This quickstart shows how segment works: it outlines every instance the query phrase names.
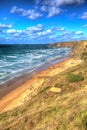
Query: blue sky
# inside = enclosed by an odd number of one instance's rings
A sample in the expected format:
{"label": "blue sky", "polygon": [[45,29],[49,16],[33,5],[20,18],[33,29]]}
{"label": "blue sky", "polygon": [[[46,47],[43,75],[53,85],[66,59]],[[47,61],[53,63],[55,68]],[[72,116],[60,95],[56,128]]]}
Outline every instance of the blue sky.
{"label": "blue sky", "polygon": [[50,43],[66,41],[81,40],[87,39],[87,1],[85,0],[0,0],[0,44],[27,44],[25,43],[30,44],[41,43],[39,44],[46,43]]}

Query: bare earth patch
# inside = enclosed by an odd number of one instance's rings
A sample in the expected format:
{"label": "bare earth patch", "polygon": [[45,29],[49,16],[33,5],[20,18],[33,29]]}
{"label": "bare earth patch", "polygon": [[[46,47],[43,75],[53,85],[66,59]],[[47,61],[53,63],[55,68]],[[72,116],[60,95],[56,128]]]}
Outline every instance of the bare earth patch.
{"label": "bare earth patch", "polygon": [[60,93],[62,90],[59,88],[52,87],[49,91],[54,92]]}

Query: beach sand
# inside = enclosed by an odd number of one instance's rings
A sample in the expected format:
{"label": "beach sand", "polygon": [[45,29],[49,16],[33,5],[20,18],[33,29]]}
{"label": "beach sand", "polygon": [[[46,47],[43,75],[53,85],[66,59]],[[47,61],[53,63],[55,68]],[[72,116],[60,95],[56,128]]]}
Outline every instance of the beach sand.
{"label": "beach sand", "polygon": [[23,76],[21,76],[18,78],[12,79],[14,80],[9,81],[0,87],[0,113],[10,110],[16,107],[21,105],[22,104],[28,99],[28,95],[32,95],[37,88],[41,86],[44,82],[44,77],[53,76],[54,76],[73,66],[75,66],[81,63],[82,61],[79,59],[68,58],[63,61],[57,64],[51,66],[47,68],[47,69],[32,75],[31,76],[27,74]]}

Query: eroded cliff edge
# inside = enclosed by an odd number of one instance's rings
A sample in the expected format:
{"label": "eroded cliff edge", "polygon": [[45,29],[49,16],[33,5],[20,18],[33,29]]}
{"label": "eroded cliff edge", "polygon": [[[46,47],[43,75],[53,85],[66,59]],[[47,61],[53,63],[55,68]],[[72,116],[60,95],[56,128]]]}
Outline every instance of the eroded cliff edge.
{"label": "eroded cliff edge", "polygon": [[[87,41],[79,41],[75,42],[71,42],[62,44],[60,47],[68,47],[72,46],[71,58],[66,60],[63,62],[52,67],[36,76],[36,78],[33,83],[31,83],[26,89],[27,94],[28,92],[27,99],[25,96],[25,100],[21,100],[21,102],[25,102],[23,104],[16,108],[12,110],[6,112],[0,115],[0,128],[3,130],[13,130],[17,129],[22,130],[86,130],[87,128]],[[60,44],[56,45],[59,46],[59,45]],[[64,71],[59,71],[62,70]]]}

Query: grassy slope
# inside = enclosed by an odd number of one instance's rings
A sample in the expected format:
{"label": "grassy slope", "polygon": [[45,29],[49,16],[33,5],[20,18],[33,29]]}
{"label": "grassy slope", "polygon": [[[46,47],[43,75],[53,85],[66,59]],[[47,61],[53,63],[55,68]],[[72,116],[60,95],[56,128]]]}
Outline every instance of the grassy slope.
{"label": "grassy slope", "polygon": [[[7,130],[86,130],[87,128],[87,62],[86,60],[79,65],[69,69],[65,71],[60,74],[53,77],[44,77],[44,82],[42,85],[42,90],[40,86],[40,88],[37,92],[36,96],[33,96],[32,99],[28,100],[23,106],[20,106],[20,107],[2,114],[0,116],[0,129],[2,130],[6,129]],[[84,80],[82,81],[70,83],[67,78],[67,77],[70,72],[74,73],[75,74],[81,73],[84,77]],[[76,46],[72,53],[75,59],[81,56],[83,54],[80,54],[87,51],[87,47],[79,44],[81,46]],[[57,89],[61,91],[52,91],[53,89],[57,90]],[[77,53],[77,48],[79,49],[78,54]]]}

